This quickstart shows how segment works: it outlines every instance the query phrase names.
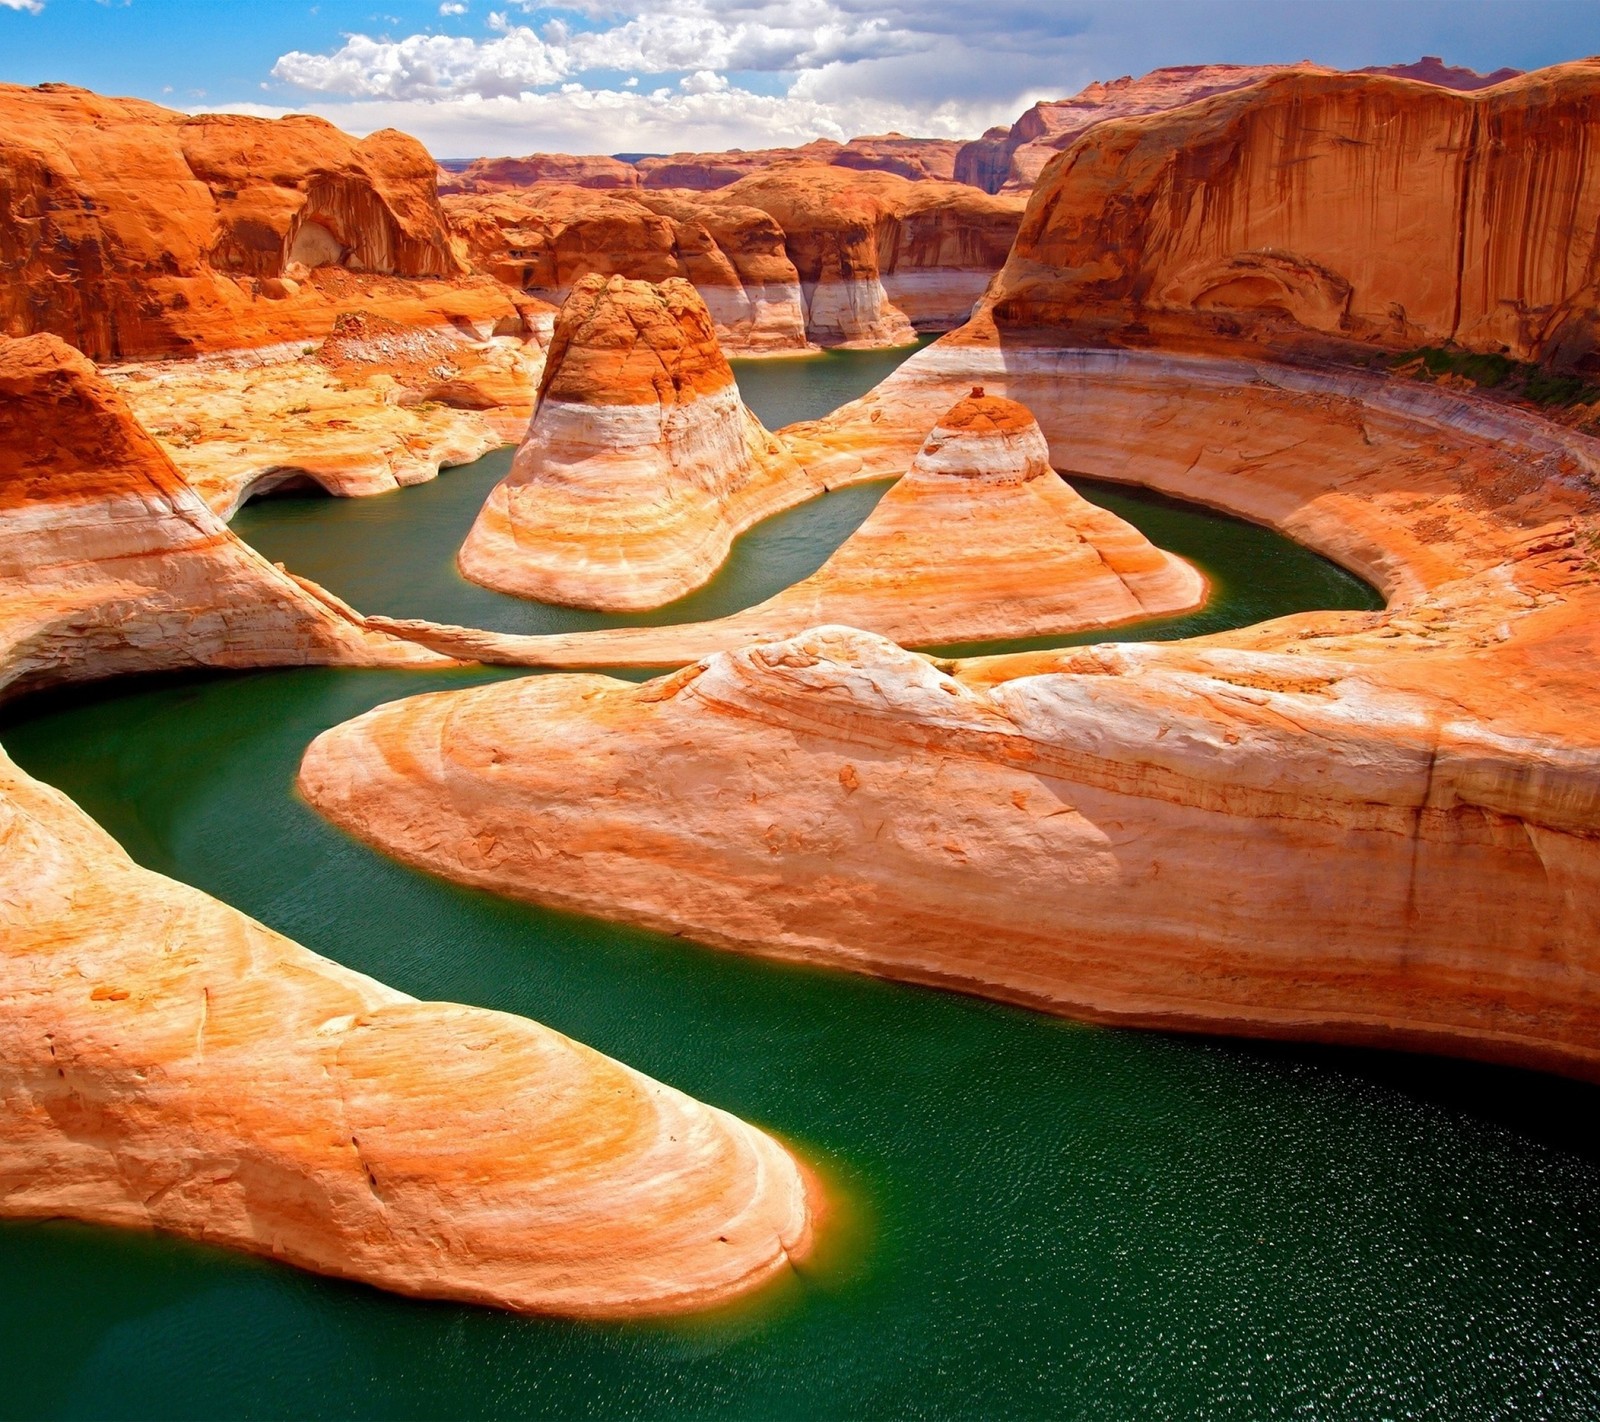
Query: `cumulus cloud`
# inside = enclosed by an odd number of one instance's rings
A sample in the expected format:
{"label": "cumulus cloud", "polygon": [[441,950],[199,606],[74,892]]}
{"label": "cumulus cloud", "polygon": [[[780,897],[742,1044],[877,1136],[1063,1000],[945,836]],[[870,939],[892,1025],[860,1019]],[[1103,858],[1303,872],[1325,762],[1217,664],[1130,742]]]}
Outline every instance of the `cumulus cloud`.
{"label": "cumulus cloud", "polygon": [[[397,39],[351,34],[340,49],[326,55],[294,50],[280,57],[272,72],[283,82],[322,93],[400,98],[486,97],[543,87],[585,72],[608,71],[661,74],[683,71],[744,71],[797,72],[820,66],[912,52],[927,41],[912,30],[874,15],[848,13],[836,0],[793,0],[786,4],[730,6],[715,0],[683,0],[673,6],[650,8],[610,26],[578,31],[556,19],[539,30],[509,21],[506,11],[489,14],[490,39],[417,34]],[[460,14],[466,6],[446,3],[440,14]]]}
{"label": "cumulus cloud", "polygon": [[732,86],[704,93],[686,92],[682,87],[652,91],[587,89],[575,84],[570,90],[419,103],[385,99],[314,103],[299,109],[257,104],[229,105],[226,110],[277,118],[289,112],[315,112],[359,136],[383,127],[396,127],[416,136],[441,158],[524,154],[535,150],[586,153],[718,150],[734,147],[799,145],[821,136],[843,140],[859,134],[895,130],[933,137],[960,138],[978,133],[990,123],[1015,117],[1008,109],[977,109],[950,101],[911,114],[900,105],[863,101],[840,105],[752,93]]}
{"label": "cumulus cloud", "polygon": [[43,0],[0,0],[0,8],[37,15],[43,11],[44,7]]}
{"label": "cumulus cloud", "polygon": [[469,6],[461,0],[445,0],[439,6],[438,13],[444,17],[459,16],[465,14]]}
{"label": "cumulus cloud", "polygon": [[416,34],[396,41],[352,34],[338,51],[323,56],[294,50],[280,58],[272,71],[274,77],[299,87],[330,94],[410,100],[469,95],[482,98],[509,95],[554,84],[572,72],[563,54],[539,38],[530,28],[518,26],[485,43],[466,37]]}

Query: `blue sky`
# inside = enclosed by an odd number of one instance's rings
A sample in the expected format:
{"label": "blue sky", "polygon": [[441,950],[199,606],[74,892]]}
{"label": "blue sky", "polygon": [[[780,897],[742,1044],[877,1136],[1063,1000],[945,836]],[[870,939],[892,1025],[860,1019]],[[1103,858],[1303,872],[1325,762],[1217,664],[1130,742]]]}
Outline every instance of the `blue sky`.
{"label": "blue sky", "polygon": [[1479,69],[1536,67],[1600,52],[1600,5],[1591,0],[938,0],[637,0],[625,9],[600,0],[549,8],[530,0],[393,0],[389,3],[241,4],[210,0],[0,0],[0,79],[29,84],[55,79],[186,108],[229,108],[266,114],[309,108],[358,133],[389,124],[417,134],[441,157],[554,150],[589,152],[762,145],[886,130],[960,138],[1009,120],[1037,98],[1067,96],[1089,82],[1175,63],[1316,61],[1337,68],[1408,61],[1428,52]]}

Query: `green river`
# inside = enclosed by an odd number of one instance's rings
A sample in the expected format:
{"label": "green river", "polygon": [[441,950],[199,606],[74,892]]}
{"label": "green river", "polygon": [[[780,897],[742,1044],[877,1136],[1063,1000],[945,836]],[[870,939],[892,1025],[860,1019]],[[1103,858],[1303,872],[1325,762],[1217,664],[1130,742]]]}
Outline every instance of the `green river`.
{"label": "green river", "polygon": [[[953,995],[710,951],[682,941],[501,901],[404,869],[328,827],[291,794],[300,753],[319,731],[389,698],[517,673],[287,670],[112,684],[8,708],[0,737],[22,767],[68,792],[143,864],[205,889],[324,954],[411,993],[522,1012],[776,1132],[818,1164],[842,1203],[821,1258],[788,1285],[735,1310],[666,1324],[588,1325],[414,1301],[168,1238],[56,1222],[0,1224],[0,1417],[588,1417],[1558,1418],[1600,1416],[1600,1158],[1591,1088],[1457,1063],[1094,1029]],[[264,552],[369,610],[531,632],[626,621],[523,603],[466,584],[453,571],[453,552],[508,458],[504,451],[415,489],[365,500],[282,498],[248,505],[234,527]],[[1113,635],[1181,636],[1302,609],[1377,606],[1367,586],[1269,531],[1149,495],[1082,482],[1083,491],[1206,568],[1217,596],[1203,613]],[[829,495],[750,531],[719,578],[655,620],[714,616],[759,600],[817,567],[881,496],[881,484]],[[770,425],[824,412],[880,379],[905,353],[842,354],[740,367],[745,394]]]}

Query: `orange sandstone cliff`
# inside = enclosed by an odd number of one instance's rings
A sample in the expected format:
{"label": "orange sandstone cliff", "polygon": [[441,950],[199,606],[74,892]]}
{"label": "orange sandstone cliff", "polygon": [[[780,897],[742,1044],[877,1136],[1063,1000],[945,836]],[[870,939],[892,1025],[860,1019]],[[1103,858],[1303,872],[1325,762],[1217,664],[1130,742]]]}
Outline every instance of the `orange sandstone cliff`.
{"label": "orange sandstone cliff", "polygon": [[712,192],[596,191],[550,185],[445,199],[450,217],[464,236],[476,268],[539,298],[560,302],[579,277],[595,273],[657,282],[678,275],[694,283],[711,309],[724,345],[737,354],[819,346],[907,344],[917,331],[946,331],[964,320],[1006,258],[1021,217],[1022,199],[989,197],[966,186],[818,163],[794,163],[766,169]]}
{"label": "orange sandstone cliff", "polygon": [[56,334],[96,359],[175,354],[321,338],[342,310],[377,309],[405,323],[518,321],[516,305],[504,288],[467,274],[437,199],[434,163],[417,141],[389,129],[357,141],[320,119],[300,116],[271,121],[231,115],[189,116],[140,101],[113,99],[58,84],[31,89],[0,85],[0,335]]}
{"label": "orange sandstone cliff", "polygon": [[1170,113],[1099,124],[1058,157],[1039,180],[1013,254],[990,297],[1000,324],[1045,327],[1083,339],[1252,343],[1257,349],[1339,354],[1363,345],[1394,349],[1447,343],[1531,361],[1580,362],[1593,354],[1600,260],[1600,178],[1587,156],[1600,131],[1600,61],[1584,61],[1534,73],[1471,94],[1385,77],[1289,74]]}
{"label": "orange sandstone cliff", "polygon": [[235,667],[280,664],[398,664],[434,660],[420,648],[368,630],[360,618],[321,590],[293,579],[235,538],[198,496],[86,358],[51,335],[0,343],[0,688],[11,691],[112,674],[197,666]]}
{"label": "orange sandstone cliff", "polygon": [[965,319],[1010,250],[1022,213],[1021,199],[992,197],[958,183],[912,182],[889,173],[855,172],[817,164],[773,169],[741,180],[716,195],[718,201],[756,207],[770,214],[783,230],[786,250],[797,271],[805,298],[807,336],[822,345],[891,345],[911,340],[915,331],[947,330]]}
{"label": "orange sandstone cliff", "polygon": [[[1257,83],[1263,79],[1284,73],[1331,74],[1335,72],[1306,61],[1289,65],[1241,65],[1221,64],[1163,67],[1139,77],[1092,83],[1072,98],[1037,103],[1008,128],[996,128],[959,148],[950,177],[990,192],[1028,192],[1052,157],[1074,143],[1090,126],[1103,121],[1159,113]],[[1518,76],[1519,71],[1504,68],[1486,76],[1469,69],[1444,65],[1437,57],[1426,56],[1414,64],[1372,67],[1358,72],[1404,78],[1461,91],[1480,89]]]}
{"label": "orange sandstone cliff", "polygon": [[807,345],[805,310],[798,275],[786,252],[784,233],[773,218],[759,208],[704,201],[684,193],[602,193],[548,184],[520,191],[445,198],[445,206],[477,269],[527,294],[559,304],[581,277],[593,274],[659,282],[677,276],[693,283],[713,315],[719,340],[730,353],[745,354],[804,349]]}

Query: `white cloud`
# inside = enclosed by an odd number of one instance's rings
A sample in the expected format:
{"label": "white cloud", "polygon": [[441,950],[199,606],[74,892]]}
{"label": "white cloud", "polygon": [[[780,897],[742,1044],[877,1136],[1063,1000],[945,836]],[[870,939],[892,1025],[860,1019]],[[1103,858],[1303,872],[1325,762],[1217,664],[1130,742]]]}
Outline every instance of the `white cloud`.
{"label": "white cloud", "polygon": [[730,84],[726,77],[718,74],[711,70],[701,69],[686,76],[679,82],[679,87],[685,94],[698,95],[726,92],[730,89]]}
{"label": "white cloud", "polygon": [[37,15],[43,11],[44,7],[43,0],[0,0],[0,8]]}
{"label": "white cloud", "polygon": [[271,72],[274,77],[299,87],[330,94],[410,100],[465,95],[496,97],[548,86],[565,78],[572,71],[565,58],[526,27],[512,27],[497,39],[482,43],[472,38],[440,35],[413,35],[397,41],[373,39],[363,35],[350,35],[341,49],[324,56],[295,51],[281,57]]}
{"label": "white cloud", "polygon": [[440,16],[459,16],[465,14],[469,6],[461,0],[445,0],[439,6],[438,12]]}
{"label": "white cloud", "polygon": [[[817,66],[913,52],[927,42],[911,30],[875,16],[851,15],[835,0],[794,0],[788,4],[751,4],[732,10],[720,0],[685,0],[669,8],[650,9],[609,27],[579,31],[553,20],[540,31],[512,22],[503,10],[489,13],[490,39],[417,34],[397,39],[348,34],[342,47],[326,55],[295,51],[282,55],[272,72],[277,79],[308,90],[353,96],[405,98],[488,97],[542,87],[597,69],[660,75],[680,71],[745,71],[796,72]],[[462,14],[466,5],[444,3],[440,14]]]}
{"label": "white cloud", "polygon": [[666,152],[801,144],[821,136],[842,140],[858,134],[897,131],[935,137],[963,138],[1016,116],[1009,104],[976,107],[948,100],[916,109],[869,99],[840,104],[757,94],[734,86],[696,94],[680,88],[653,91],[588,89],[416,102],[384,98],[318,102],[296,110],[256,104],[228,105],[226,110],[275,117],[291,112],[316,112],[358,136],[389,126],[414,134],[437,156],[454,158],[558,151],[579,153]]}

